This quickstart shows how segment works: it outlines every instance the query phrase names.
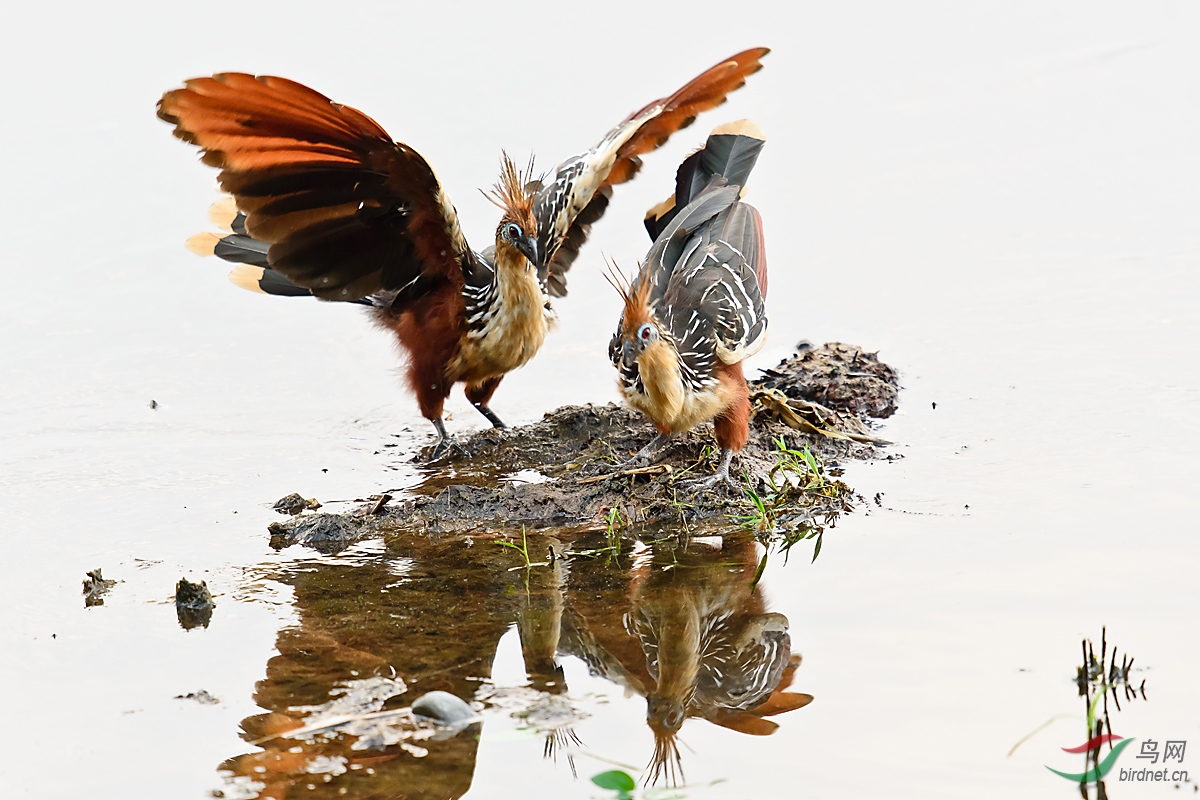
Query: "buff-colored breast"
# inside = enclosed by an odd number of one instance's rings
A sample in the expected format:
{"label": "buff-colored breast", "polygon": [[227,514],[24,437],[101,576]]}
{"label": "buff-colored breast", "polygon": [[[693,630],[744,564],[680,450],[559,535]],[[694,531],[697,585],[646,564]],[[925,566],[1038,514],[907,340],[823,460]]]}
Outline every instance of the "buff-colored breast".
{"label": "buff-colored breast", "polygon": [[638,359],[638,366],[644,393],[628,392],[625,397],[630,406],[649,416],[659,427],[677,433],[687,431],[716,417],[729,407],[736,397],[736,389],[724,381],[718,381],[714,386],[697,391],[688,390],[682,379],[677,355],[671,346],[660,340],[648,346]]}
{"label": "buff-colored breast", "polygon": [[455,380],[475,382],[502,375],[527,363],[538,351],[544,342],[549,326],[544,306],[545,300],[534,270],[523,256],[519,256],[521,264],[506,263],[502,258],[497,260],[497,295],[493,314],[481,330],[465,337],[457,355],[446,371]]}

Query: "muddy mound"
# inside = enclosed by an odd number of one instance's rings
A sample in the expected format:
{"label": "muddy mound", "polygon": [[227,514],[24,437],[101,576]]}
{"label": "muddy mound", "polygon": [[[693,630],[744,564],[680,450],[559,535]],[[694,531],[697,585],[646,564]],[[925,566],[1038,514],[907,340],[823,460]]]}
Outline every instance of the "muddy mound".
{"label": "muddy mound", "polygon": [[[813,530],[852,507],[852,491],[837,479],[841,461],[877,458],[886,442],[870,433],[870,417],[891,415],[896,405],[897,373],[873,354],[849,345],[833,343],[818,347],[801,344],[797,353],[750,384],[753,410],[750,441],[733,462],[734,485],[719,485],[700,494],[685,490],[680,481],[712,474],[721,452],[707,427],[677,437],[653,466],[625,470],[620,466],[655,436],[654,428],[642,414],[614,404],[564,407],[546,415],[540,422],[515,428],[482,430],[462,443],[462,449],[428,466],[429,476],[407,499],[387,508],[365,508],[358,514],[338,517],[338,543],[348,543],[369,530],[392,525],[429,532],[467,531],[480,528],[617,527],[638,523],[675,522],[685,524],[721,516],[767,532]],[[310,539],[310,516],[271,525],[279,545]],[[416,457],[429,458],[430,447]]]}
{"label": "muddy mound", "polygon": [[834,410],[845,412],[861,417],[888,418],[895,412],[899,387],[897,370],[878,360],[876,353],[869,353],[856,346],[839,343],[827,343],[819,348],[802,341],[797,347],[797,354],[771,370],[766,370],[756,384],[764,389],[777,389],[787,396],[815,402]]}

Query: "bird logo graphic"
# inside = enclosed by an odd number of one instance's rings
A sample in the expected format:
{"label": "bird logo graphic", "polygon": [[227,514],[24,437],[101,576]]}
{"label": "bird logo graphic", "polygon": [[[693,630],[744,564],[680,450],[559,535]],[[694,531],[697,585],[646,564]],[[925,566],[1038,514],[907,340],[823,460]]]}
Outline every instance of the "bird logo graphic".
{"label": "bird logo graphic", "polygon": [[1052,772],[1075,783],[1089,783],[1102,780],[1112,769],[1116,761],[1126,747],[1135,740],[1131,738],[1126,738],[1112,734],[1105,734],[1094,737],[1083,744],[1069,748],[1062,748],[1065,752],[1074,754],[1083,753],[1092,753],[1107,743],[1114,741],[1119,741],[1102,760],[1097,760],[1096,765],[1082,773],[1071,773],[1058,770],[1048,765],[1043,765]]}

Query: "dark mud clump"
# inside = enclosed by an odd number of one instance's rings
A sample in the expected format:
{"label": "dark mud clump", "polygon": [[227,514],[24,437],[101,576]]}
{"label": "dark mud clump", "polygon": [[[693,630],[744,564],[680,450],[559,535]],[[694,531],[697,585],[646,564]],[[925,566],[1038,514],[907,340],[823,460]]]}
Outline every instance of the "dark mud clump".
{"label": "dark mud clump", "polygon": [[295,517],[284,522],[271,523],[268,527],[271,538],[271,546],[277,550],[295,544],[301,544],[323,553],[329,554],[339,552],[369,533],[376,527],[379,520],[371,511],[382,507],[382,501],[378,501],[363,512],[350,515],[323,513]]}
{"label": "dark mud clump", "polygon": [[320,508],[321,504],[315,499],[306,499],[298,493],[292,493],[276,501],[272,508],[279,513],[293,516],[298,515],[307,510],[315,510]]}
{"label": "dark mud clump", "polygon": [[828,343],[818,348],[802,341],[797,347],[797,354],[772,370],[766,370],[756,383],[763,389],[778,389],[789,397],[815,402],[836,411],[847,412],[859,417],[888,418],[896,411],[899,385],[897,372],[890,366],[878,360],[876,353],[868,353],[855,346],[839,343]]}
{"label": "dark mud clump", "polygon": [[179,624],[187,631],[200,626],[207,628],[210,622],[215,604],[205,582],[193,583],[182,577],[177,584],[175,600]]}
{"label": "dark mud clump", "polygon": [[104,596],[118,581],[103,578],[101,567],[87,572],[83,584],[82,592],[86,607],[100,606],[104,604]]}
{"label": "dark mud clump", "polygon": [[[511,429],[484,429],[463,442],[463,451],[429,465],[430,474],[406,499],[380,511],[375,507],[347,515],[307,515],[270,526],[274,544],[307,543],[335,551],[379,526],[415,528],[431,532],[468,531],[484,526],[513,527],[607,526],[732,517],[757,530],[798,529],[849,510],[853,493],[837,479],[841,462],[877,458],[886,442],[870,434],[871,417],[890,415],[896,409],[897,373],[873,354],[846,344],[832,343],[817,347],[801,343],[798,353],[750,384],[753,407],[750,441],[732,462],[736,485],[719,485],[699,495],[685,490],[679,481],[712,474],[721,455],[708,425],[676,438],[654,465],[629,471],[620,467],[656,434],[651,423],[638,412],[613,404],[562,407],[539,422]],[[417,456],[428,459],[430,448]]]}
{"label": "dark mud clump", "polygon": [[176,695],[173,699],[191,700],[203,705],[216,705],[220,703],[220,700],[212,695],[204,689],[197,692],[190,692],[186,694]]}

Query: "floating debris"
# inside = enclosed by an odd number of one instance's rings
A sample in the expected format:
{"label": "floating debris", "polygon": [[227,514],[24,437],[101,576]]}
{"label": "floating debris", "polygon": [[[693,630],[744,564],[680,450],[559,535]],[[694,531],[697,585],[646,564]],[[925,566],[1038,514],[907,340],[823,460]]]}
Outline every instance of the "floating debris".
{"label": "floating debris", "polygon": [[407,691],[407,687],[403,680],[375,676],[370,678],[349,682],[330,691],[335,698],[321,705],[291,707],[291,712],[309,712],[303,726],[271,735],[257,742],[261,744],[277,739],[292,739],[312,742],[319,737],[326,739],[336,736],[354,737],[351,751],[382,750],[395,745],[418,759],[429,754],[427,749],[413,743],[419,741],[449,738],[479,719],[474,714],[466,723],[447,726],[417,713],[410,707],[381,710],[386,701]]}
{"label": "floating debris", "polygon": [[104,604],[104,595],[119,581],[103,579],[101,567],[87,572],[83,584],[82,594],[84,595],[85,607],[100,606]]}
{"label": "floating debris", "polygon": [[192,700],[203,705],[215,705],[220,703],[220,700],[209,693],[205,690],[201,690],[197,692],[190,692],[184,695],[178,695],[173,698],[175,699]]}
{"label": "floating debris", "polygon": [[393,497],[391,494],[385,494],[387,493],[376,496],[372,496],[373,504],[367,512],[369,515],[375,515],[379,513]]}
{"label": "floating debris", "polygon": [[346,682],[345,685],[331,689],[329,694],[334,698],[324,704],[291,707],[291,711],[307,713],[306,722],[310,725],[320,725],[328,720],[349,715],[378,711],[388,699],[405,693],[407,689],[405,682],[398,678],[389,678],[381,676],[373,676],[368,678]]}

